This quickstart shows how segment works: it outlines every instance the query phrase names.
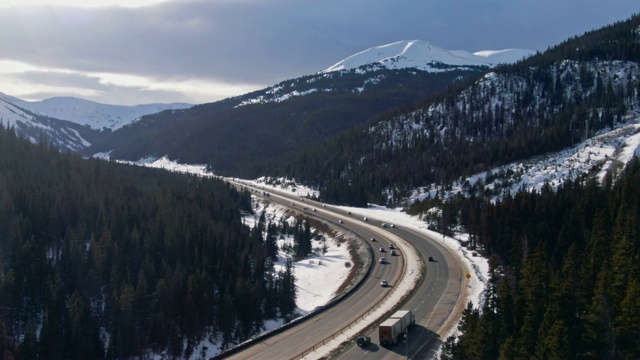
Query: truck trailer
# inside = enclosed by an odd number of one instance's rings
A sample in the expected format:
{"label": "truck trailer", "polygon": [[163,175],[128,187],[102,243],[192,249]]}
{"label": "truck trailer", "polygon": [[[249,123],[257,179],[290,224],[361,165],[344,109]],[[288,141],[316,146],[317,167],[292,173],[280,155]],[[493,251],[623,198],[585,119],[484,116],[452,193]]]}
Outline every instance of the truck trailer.
{"label": "truck trailer", "polygon": [[415,315],[409,310],[399,310],[389,318],[379,325],[379,341],[381,346],[390,346],[397,343],[398,339],[405,331],[409,327],[415,324]]}

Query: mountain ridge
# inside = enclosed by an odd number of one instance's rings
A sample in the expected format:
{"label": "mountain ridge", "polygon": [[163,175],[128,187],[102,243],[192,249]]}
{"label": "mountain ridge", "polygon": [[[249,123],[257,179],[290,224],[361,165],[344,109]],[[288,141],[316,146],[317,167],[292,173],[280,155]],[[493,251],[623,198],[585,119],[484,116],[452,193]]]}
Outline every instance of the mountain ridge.
{"label": "mountain ridge", "polygon": [[157,103],[133,105],[134,106],[104,104],[76,97],[54,97],[38,101],[27,101],[4,93],[0,93],[0,99],[6,102],[35,114],[57,119],[69,121],[100,131],[105,130],[109,130],[113,131],[134,121],[145,115],[156,113],[166,110],[172,110],[181,109],[193,106],[193,104],[175,102],[167,104]]}
{"label": "mountain ridge", "polygon": [[434,72],[446,71],[455,68],[460,68],[476,66],[483,67],[493,67],[499,64],[516,62],[535,53],[533,50],[520,49],[486,50],[473,53],[463,50],[446,50],[422,40],[403,40],[370,48],[350,56],[340,61],[319,73],[328,73],[337,71],[357,69],[361,71],[384,68],[388,69],[415,68],[419,70]]}

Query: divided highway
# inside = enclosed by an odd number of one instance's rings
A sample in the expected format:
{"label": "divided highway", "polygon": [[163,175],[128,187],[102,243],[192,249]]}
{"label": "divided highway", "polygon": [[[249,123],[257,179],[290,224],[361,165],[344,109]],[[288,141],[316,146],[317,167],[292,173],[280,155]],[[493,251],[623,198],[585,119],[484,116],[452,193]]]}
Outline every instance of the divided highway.
{"label": "divided highway", "polygon": [[[406,356],[407,348],[411,358],[430,358],[431,351],[440,339],[441,334],[446,334],[457,323],[460,313],[466,305],[465,293],[467,269],[457,257],[435,239],[429,239],[415,230],[400,228],[381,228],[381,219],[364,219],[343,209],[328,206],[284,192],[254,188],[254,192],[268,192],[269,200],[298,211],[307,211],[309,216],[313,216],[333,225],[350,231],[366,240],[372,248],[374,264],[370,274],[359,289],[331,308],[293,327],[272,336],[228,357],[230,359],[272,359],[317,358],[317,354],[311,351],[343,329],[361,318],[380,303],[399,281],[406,266],[402,252],[393,257],[386,251],[387,264],[377,263],[380,256],[378,248],[386,245],[398,236],[413,246],[423,260],[433,256],[435,262],[424,262],[424,278],[417,284],[414,292],[402,305],[402,309],[411,309],[416,315],[416,326],[410,329],[408,348],[405,343],[388,348],[378,346],[377,321],[372,322],[369,333],[373,343],[363,349],[348,343],[334,357],[350,359],[370,358],[373,352],[378,359],[395,359]],[[389,280],[390,288],[381,288],[379,282],[383,279]],[[233,182],[237,185],[252,187],[244,183]],[[372,237],[379,241],[372,243]]]}

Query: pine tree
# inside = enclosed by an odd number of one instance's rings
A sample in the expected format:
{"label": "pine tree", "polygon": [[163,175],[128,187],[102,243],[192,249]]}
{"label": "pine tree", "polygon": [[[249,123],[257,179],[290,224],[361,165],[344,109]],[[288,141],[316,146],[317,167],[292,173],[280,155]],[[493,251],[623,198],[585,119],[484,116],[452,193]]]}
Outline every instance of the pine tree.
{"label": "pine tree", "polygon": [[625,291],[626,295],[622,301],[620,313],[616,318],[616,325],[615,329],[618,351],[621,358],[626,359],[635,359],[640,358],[640,279],[633,279],[628,285]]}

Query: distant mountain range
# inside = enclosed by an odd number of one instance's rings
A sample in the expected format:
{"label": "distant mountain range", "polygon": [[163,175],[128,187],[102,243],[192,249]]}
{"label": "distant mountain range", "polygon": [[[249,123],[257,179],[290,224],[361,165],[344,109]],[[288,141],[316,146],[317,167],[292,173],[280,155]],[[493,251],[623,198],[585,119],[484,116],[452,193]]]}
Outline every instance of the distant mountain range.
{"label": "distant mountain range", "polygon": [[[4,105],[0,109],[7,109],[7,104],[13,105],[13,107],[25,110],[36,116],[41,116],[69,121],[98,131],[107,130],[115,130],[136,120],[145,115],[156,113],[166,110],[188,108],[194,104],[181,103],[161,104],[145,104],[132,106],[112,105],[99,103],[74,97],[56,97],[43,100],[30,102],[15,97],[0,93],[0,104]],[[0,115],[9,121],[13,118],[5,112]]]}

